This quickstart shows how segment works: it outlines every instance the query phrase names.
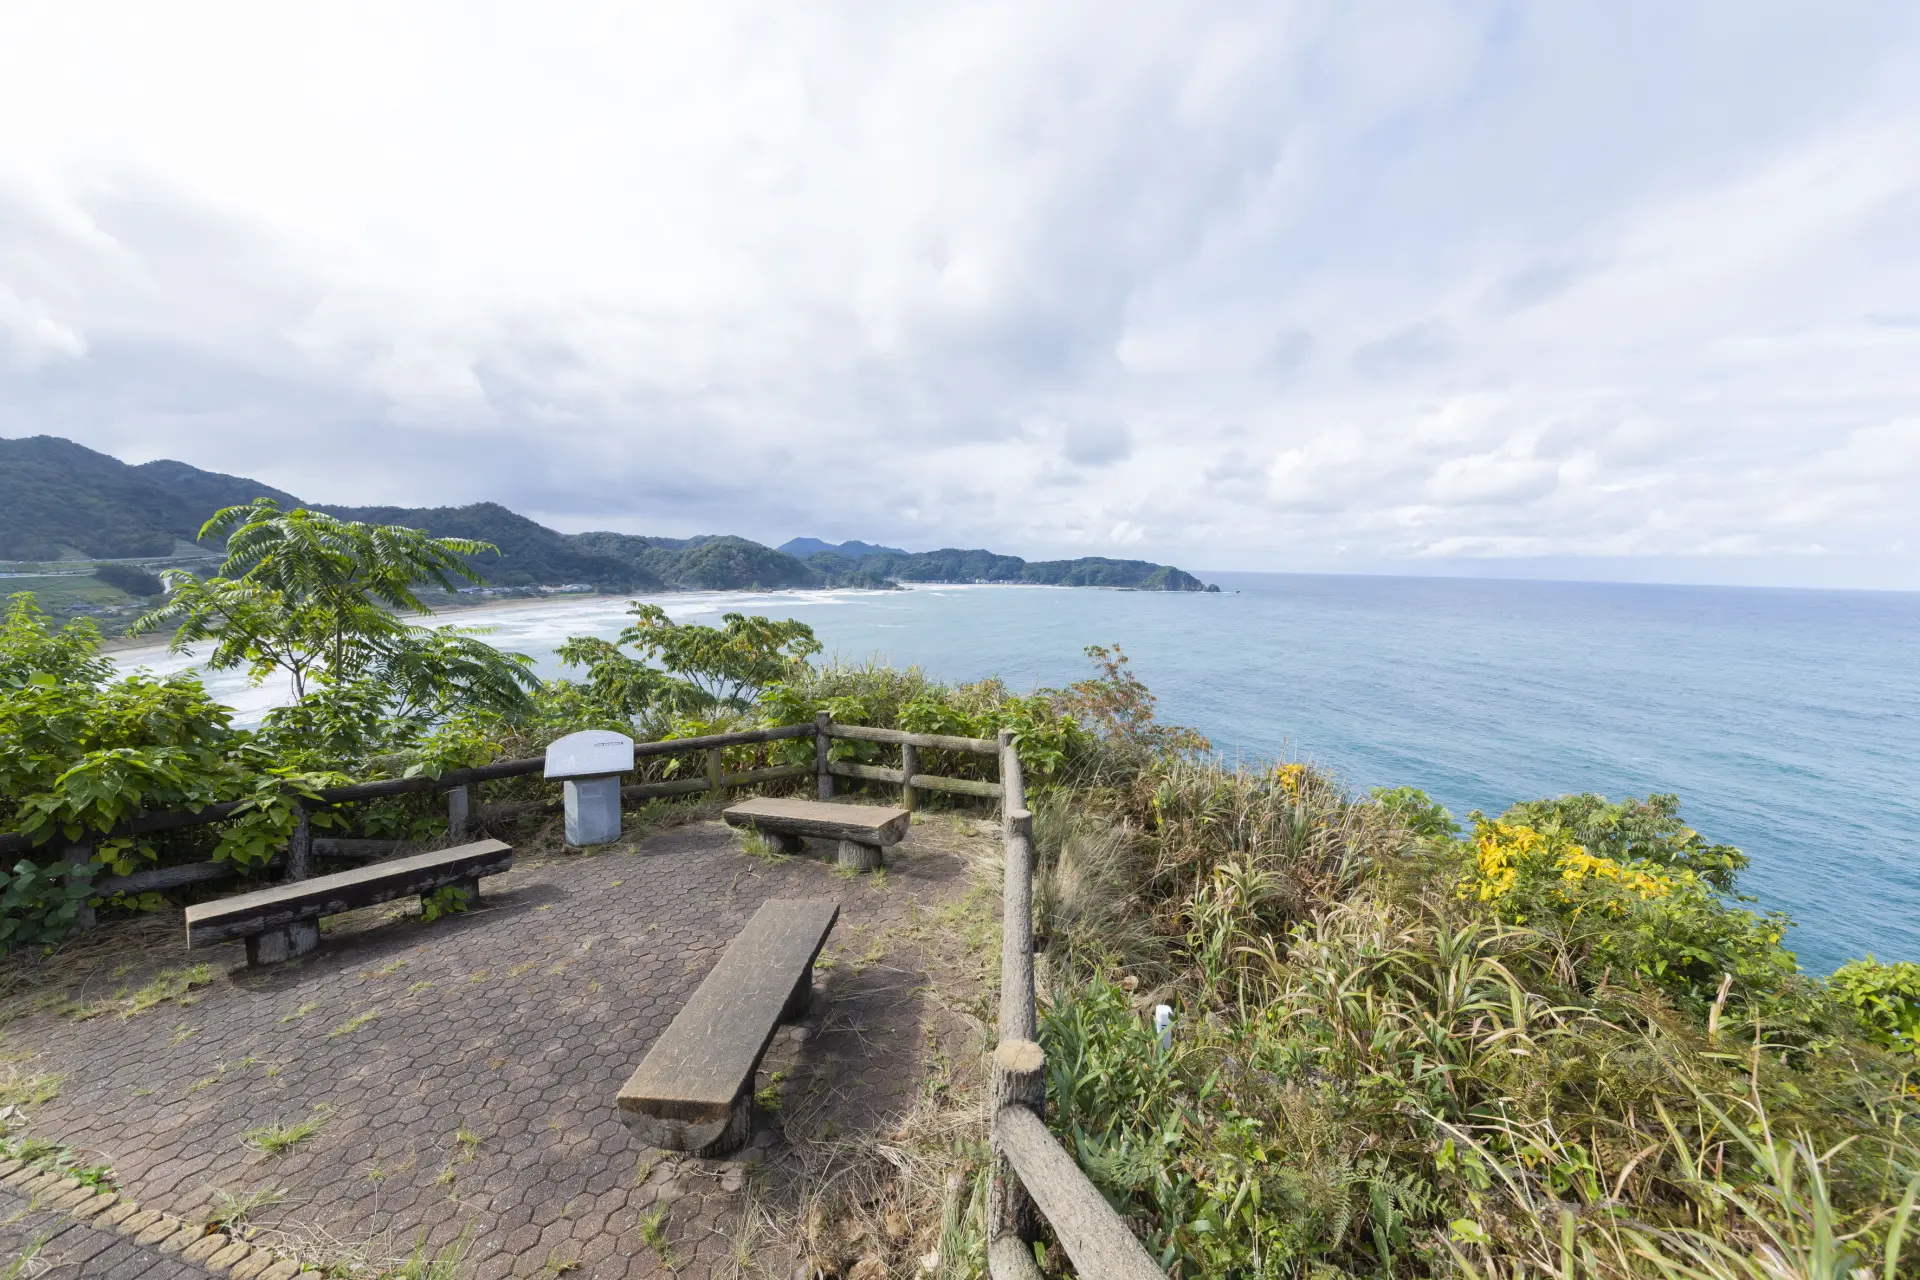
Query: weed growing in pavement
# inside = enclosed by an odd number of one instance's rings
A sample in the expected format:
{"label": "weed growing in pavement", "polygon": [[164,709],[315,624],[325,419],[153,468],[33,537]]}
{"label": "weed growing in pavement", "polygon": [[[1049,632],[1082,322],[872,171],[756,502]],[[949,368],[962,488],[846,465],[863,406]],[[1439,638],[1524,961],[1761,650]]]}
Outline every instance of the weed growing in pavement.
{"label": "weed growing in pavement", "polygon": [[0,1066],[0,1107],[16,1107],[24,1109],[43,1104],[57,1096],[63,1080],[62,1075],[51,1073],[26,1073],[17,1061]]}
{"label": "weed growing in pavement", "polygon": [[260,1212],[284,1201],[287,1195],[286,1188],[258,1188],[234,1193],[223,1189],[214,1189],[212,1203],[203,1220],[207,1230],[222,1232],[232,1237],[244,1239],[251,1234],[251,1219]]}
{"label": "weed growing in pavement", "polygon": [[0,1137],[0,1158],[16,1159],[46,1168],[98,1190],[112,1189],[116,1184],[112,1168],[104,1163],[88,1162],[70,1145],[43,1139],[22,1136],[18,1137]]}
{"label": "weed growing in pavement", "polygon": [[335,1038],[351,1034],[376,1020],[380,1015],[380,1009],[376,1007],[355,1015],[326,1033],[327,1038]]}
{"label": "weed growing in pavement", "polygon": [[743,853],[774,866],[789,861],[791,857],[777,848],[774,842],[754,828],[748,827],[741,832],[740,845]]}
{"label": "weed growing in pavement", "polygon": [[320,1133],[323,1129],[327,1112],[318,1111],[312,1115],[290,1124],[277,1122],[247,1131],[241,1138],[242,1144],[260,1153],[263,1158],[276,1157]]}
{"label": "weed growing in pavement", "polygon": [[195,988],[209,985],[212,980],[212,967],[204,962],[193,966],[163,969],[133,994],[122,1016],[131,1017],[170,1001],[182,1007],[190,1006],[198,998],[187,994]]}
{"label": "weed growing in pavement", "polygon": [[655,1252],[664,1266],[673,1271],[677,1265],[667,1233],[668,1207],[661,1206],[642,1218],[638,1225],[642,1242]]}

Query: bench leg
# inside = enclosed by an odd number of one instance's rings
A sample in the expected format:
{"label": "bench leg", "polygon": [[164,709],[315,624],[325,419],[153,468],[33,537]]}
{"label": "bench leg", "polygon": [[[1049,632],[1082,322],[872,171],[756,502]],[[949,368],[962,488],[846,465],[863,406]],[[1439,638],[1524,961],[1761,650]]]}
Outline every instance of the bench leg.
{"label": "bench leg", "polygon": [[841,839],[838,846],[837,864],[840,868],[858,871],[870,871],[882,868],[884,861],[881,846],[864,844],[851,840]]}
{"label": "bench leg", "polygon": [[644,1144],[664,1150],[681,1151],[700,1158],[716,1158],[735,1152],[748,1141],[752,1134],[755,1108],[752,1091],[757,1070],[748,1077],[739,1095],[734,1098],[724,1119],[704,1122],[664,1119],[644,1112],[621,1110],[620,1117]]}
{"label": "bench leg", "polygon": [[304,921],[295,923],[246,938],[245,943],[248,966],[254,967],[278,963],[310,952],[317,948],[319,936],[318,921]]}
{"label": "bench leg", "polygon": [[800,854],[804,849],[802,837],[787,833],[762,831],[761,834],[773,851],[779,854],[791,856]]}

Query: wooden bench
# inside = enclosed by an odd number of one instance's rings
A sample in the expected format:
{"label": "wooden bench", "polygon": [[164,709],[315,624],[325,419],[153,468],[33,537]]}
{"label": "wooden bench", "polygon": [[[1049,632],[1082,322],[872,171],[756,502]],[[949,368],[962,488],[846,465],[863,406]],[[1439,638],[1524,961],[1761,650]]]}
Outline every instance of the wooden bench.
{"label": "wooden bench", "polygon": [[779,1024],[803,1017],[811,1000],[813,963],[838,916],[838,903],[819,900],[769,900],[762,905],[616,1095],[619,1116],[649,1146],[715,1157],[738,1148],[752,1133],[755,1072]]}
{"label": "wooden bench", "polygon": [[465,888],[469,904],[479,900],[479,878],[508,870],[514,864],[511,846],[496,840],[487,840],[409,856],[329,875],[289,882],[274,887],[188,907],[186,915],[189,948],[207,947],[239,937],[245,938],[248,965],[271,964],[312,951],[318,945],[318,922],[322,917],[415,894],[425,895],[449,885]]}
{"label": "wooden bench", "polygon": [[876,806],[827,803],[799,799],[759,797],[733,806],[722,813],[727,824],[754,830],[769,840],[780,853],[798,853],[804,836],[838,841],[838,865],[855,870],[873,870],[883,865],[883,849],[899,842],[907,833],[912,817],[906,809]]}

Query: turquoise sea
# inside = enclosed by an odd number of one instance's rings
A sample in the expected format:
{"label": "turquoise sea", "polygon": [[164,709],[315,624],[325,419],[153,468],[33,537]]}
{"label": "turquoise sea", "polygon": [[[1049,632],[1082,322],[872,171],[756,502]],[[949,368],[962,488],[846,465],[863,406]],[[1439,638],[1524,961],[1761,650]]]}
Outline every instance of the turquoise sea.
{"label": "turquoise sea", "polygon": [[[877,654],[957,680],[998,673],[1016,686],[1065,683],[1086,673],[1083,645],[1120,643],[1159,698],[1162,718],[1199,727],[1226,756],[1307,758],[1331,767],[1353,786],[1416,784],[1462,815],[1475,807],[1495,813],[1514,800],[1588,789],[1610,796],[1676,791],[1693,826],[1752,855],[1744,891],[1797,920],[1793,942],[1807,968],[1822,972],[1869,949],[1884,959],[1920,959],[1920,594],[1806,591],[1361,576],[1214,574],[1222,595],[1183,595],[1026,587],[930,587],[895,593],[823,592],[660,596],[675,617],[704,620],[727,610],[796,617],[812,625],[831,651],[854,658]],[[536,607],[464,611],[447,621],[494,624],[494,642],[539,657],[546,674],[561,674],[551,648],[568,634],[614,635],[623,624],[624,601],[560,598]],[[221,674],[208,682],[252,719],[279,694]],[[121,661],[169,668],[178,661],[128,653]]]}

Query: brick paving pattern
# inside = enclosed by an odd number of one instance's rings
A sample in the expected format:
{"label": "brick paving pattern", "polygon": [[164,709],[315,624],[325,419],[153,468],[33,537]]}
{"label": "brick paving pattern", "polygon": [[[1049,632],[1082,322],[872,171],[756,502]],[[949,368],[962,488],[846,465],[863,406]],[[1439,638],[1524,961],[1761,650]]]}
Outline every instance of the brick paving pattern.
{"label": "brick paving pattern", "polygon": [[0,1255],[18,1267],[18,1275],[45,1280],[73,1280],[77,1277],[106,1280],[203,1280],[207,1274],[196,1266],[137,1243],[109,1229],[100,1229],[51,1208],[35,1205],[30,1197],[0,1188]]}
{"label": "brick paving pattern", "polygon": [[[34,1111],[32,1131],[104,1158],[131,1199],[193,1220],[223,1192],[282,1191],[285,1199],[252,1217],[267,1244],[303,1245],[315,1258],[355,1246],[387,1258],[464,1243],[469,1273],[481,1280],[560,1273],[612,1277],[671,1274],[693,1280],[735,1274],[732,1247],[747,1184],[777,1196],[786,1146],[776,1117],[762,1120],[751,1149],[732,1160],[696,1161],[643,1148],[614,1114],[615,1091],[761,901],[774,897],[833,898],[843,917],[827,947],[806,1032],[781,1032],[762,1070],[784,1072],[787,1095],[813,1097],[836,1132],[874,1131],[902,1113],[918,1094],[928,1043],[952,1032],[950,1014],[930,1007],[922,943],[927,910],[960,900],[971,882],[967,858],[998,841],[953,819],[931,818],[892,852],[884,879],[841,877],[815,855],[774,863],[742,854],[733,833],[714,820],[671,829],[614,852],[531,860],[485,883],[486,907],[427,925],[408,903],[373,908],[331,921],[316,954],[266,970],[247,971],[239,944],[188,954],[182,940],[148,962],[175,966],[211,960],[216,978],[180,1004],[81,1019],[43,1011],[7,1029],[9,1048],[38,1051],[31,1070],[61,1075],[59,1095]],[[276,1157],[243,1144],[250,1130],[313,1120],[319,1130]],[[102,997],[114,983],[97,971],[73,998]],[[122,991],[145,978],[124,973]]]}

